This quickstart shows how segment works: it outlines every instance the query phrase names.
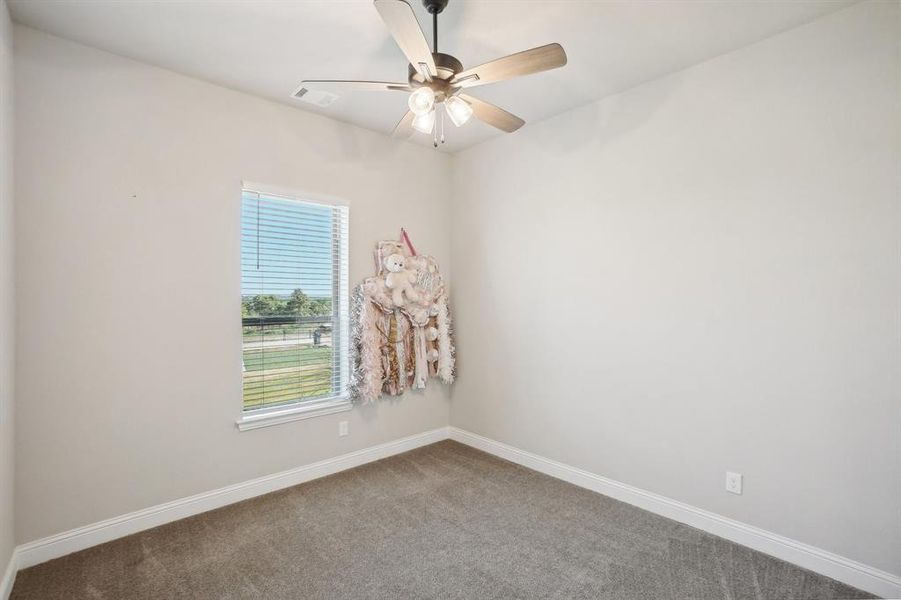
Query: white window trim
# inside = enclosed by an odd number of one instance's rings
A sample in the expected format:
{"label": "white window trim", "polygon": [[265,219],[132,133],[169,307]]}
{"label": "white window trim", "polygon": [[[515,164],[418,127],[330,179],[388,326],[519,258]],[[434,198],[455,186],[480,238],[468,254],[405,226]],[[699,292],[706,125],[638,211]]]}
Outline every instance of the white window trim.
{"label": "white window trim", "polygon": [[277,425],[294,421],[348,411],[352,409],[352,403],[349,397],[334,397],[325,399],[290,405],[281,408],[277,407],[247,411],[236,420],[237,428],[242,431]]}
{"label": "white window trim", "polygon": [[[241,414],[235,421],[239,432],[283,424],[290,422],[349,411],[354,407],[348,391],[347,395],[337,396],[285,405],[284,407],[271,407],[247,411],[243,410],[243,400]],[[241,190],[294,199],[301,199],[305,202],[324,205],[350,207],[350,202],[342,198],[243,180]],[[345,376],[349,377],[349,344],[345,344],[341,361],[342,367],[348,370]],[[349,304],[349,289],[346,300]],[[347,339],[349,343],[350,336],[348,331]],[[349,233],[347,243],[349,247]]]}
{"label": "white window trim", "polygon": [[264,195],[275,196],[295,200],[299,200],[307,203],[318,204],[329,206],[338,206],[351,207],[350,201],[346,199],[324,194],[268,184],[242,180],[242,189],[245,191],[255,192]]}

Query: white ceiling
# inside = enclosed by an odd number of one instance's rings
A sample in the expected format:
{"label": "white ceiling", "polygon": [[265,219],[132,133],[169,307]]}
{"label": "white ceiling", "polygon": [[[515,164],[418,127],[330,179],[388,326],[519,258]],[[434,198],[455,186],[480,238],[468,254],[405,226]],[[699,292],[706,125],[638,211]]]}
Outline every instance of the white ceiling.
{"label": "white ceiling", "polygon": [[[118,54],[388,134],[405,111],[406,94],[398,92],[346,94],[329,107],[321,108],[289,98],[302,79],[337,79],[406,80],[406,60],[388,34],[370,0],[8,0],[15,21]],[[854,0],[631,0],[452,0],[439,20],[439,50],[455,55],[468,67],[505,55],[551,42],[561,42],[568,55],[568,65],[557,70],[469,90],[532,123],[755,42],[854,3]],[[474,120],[458,130],[451,125],[445,150],[453,152],[502,133]],[[431,41],[430,18],[418,0],[410,1]],[[415,134],[423,144],[426,136]]]}

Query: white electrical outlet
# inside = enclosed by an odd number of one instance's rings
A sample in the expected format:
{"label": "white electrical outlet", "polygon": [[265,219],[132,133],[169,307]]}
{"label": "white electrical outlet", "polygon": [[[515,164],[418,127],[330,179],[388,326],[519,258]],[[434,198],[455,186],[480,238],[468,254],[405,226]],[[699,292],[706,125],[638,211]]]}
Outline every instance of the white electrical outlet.
{"label": "white electrical outlet", "polygon": [[726,475],[726,490],[731,493],[742,495],[742,487],[743,477],[741,473],[727,472]]}
{"label": "white electrical outlet", "polygon": [[339,424],[339,431],[338,435],[341,436],[347,436],[348,434],[348,421],[340,421]]}

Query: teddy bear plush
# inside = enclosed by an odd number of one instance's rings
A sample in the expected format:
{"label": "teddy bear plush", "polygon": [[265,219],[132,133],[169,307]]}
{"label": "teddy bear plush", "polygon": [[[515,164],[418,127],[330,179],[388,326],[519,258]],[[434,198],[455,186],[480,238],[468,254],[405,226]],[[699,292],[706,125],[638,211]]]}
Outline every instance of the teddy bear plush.
{"label": "teddy bear plush", "polygon": [[405,304],[404,295],[408,301],[413,302],[419,302],[419,296],[413,286],[416,276],[415,271],[406,268],[406,261],[404,256],[398,253],[394,253],[386,257],[384,261],[385,268],[388,272],[385,279],[385,284],[392,292],[392,301],[395,306],[402,306]]}

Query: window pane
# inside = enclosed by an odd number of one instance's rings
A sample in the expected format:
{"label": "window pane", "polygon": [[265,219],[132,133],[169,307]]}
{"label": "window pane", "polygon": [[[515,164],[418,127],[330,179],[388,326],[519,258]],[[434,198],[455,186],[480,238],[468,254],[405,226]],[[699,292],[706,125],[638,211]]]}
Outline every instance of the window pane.
{"label": "window pane", "polygon": [[245,190],[242,199],[241,243],[244,394],[244,410],[264,408],[343,395],[345,388],[346,370],[343,366],[346,353],[346,260],[347,210],[343,207],[333,207],[262,194]]}

